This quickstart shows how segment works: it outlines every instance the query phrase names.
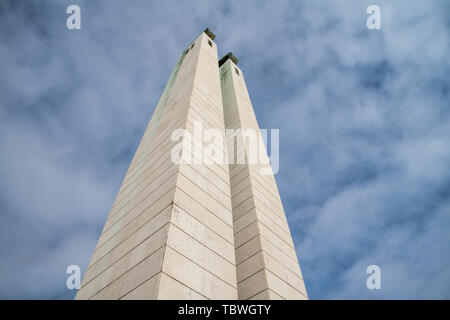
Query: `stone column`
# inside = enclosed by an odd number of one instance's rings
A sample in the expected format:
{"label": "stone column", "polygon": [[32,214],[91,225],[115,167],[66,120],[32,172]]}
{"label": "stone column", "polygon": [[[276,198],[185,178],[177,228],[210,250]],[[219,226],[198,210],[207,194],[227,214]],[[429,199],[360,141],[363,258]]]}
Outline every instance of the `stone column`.
{"label": "stone column", "polygon": [[177,164],[172,161],[172,150],[180,142],[170,139],[175,129],[185,129],[194,134],[194,125],[201,123],[203,128],[218,128],[224,131],[224,122],[217,52],[214,35],[206,29],[181,55],[163,93],[138,147],[115,200],[77,295],[75,299],[237,299],[237,291],[233,231],[228,166],[216,164],[207,165],[198,159],[192,163],[181,162]]}
{"label": "stone column", "polygon": [[[254,155],[250,154],[249,139],[245,135],[233,137],[235,150],[239,143],[244,147],[243,151],[234,150],[234,159],[230,166],[230,178],[237,276],[238,299],[307,299],[307,295],[294,246],[275,180],[268,161],[267,152],[263,144],[259,144],[262,148],[262,160],[255,163],[250,161]],[[225,124],[227,129],[252,129],[257,132],[259,137],[259,127],[253,109],[242,72],[237,66],[237,59],[230,53],[220,60],[220,70]],[[244,160],[241,164],[237,162],[242,154]],[[261,173],[268,170],[270,174]]]}

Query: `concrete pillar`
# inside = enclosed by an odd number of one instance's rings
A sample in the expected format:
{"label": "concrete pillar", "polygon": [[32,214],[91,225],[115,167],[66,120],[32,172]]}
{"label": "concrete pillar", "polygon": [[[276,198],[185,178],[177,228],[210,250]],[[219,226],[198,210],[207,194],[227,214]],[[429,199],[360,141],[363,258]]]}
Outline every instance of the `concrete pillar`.
{"label": "concrete pillar", "polygon": [[[225,128],[238,129],[252,128],[259,130],[241,70],[237,66],[237,59],[230,54],[218,63],[217,49],[212,32],[207,29],[183,52],[172,73],[137,149],[117,195],[75,299],[306,299],[307,295],[286,218],[273,174],[262,175],[260,170],[268,164],[267,151],[263,149],[263,163],[251,164],[248,146],[233,154],[233,164],[227,164]],[[182,162],[174,162],[172,157],[176,149],[183,143]],[[190,140],[185,137],[180,141],[172,139],[178,129],[190,133]],[[206,132],[213,128],[221,139],[209,141]],[[210,145],[223,150],[222,154],[205,152]],[[241,154],[244,158],[243,164],[235,164]],[[214,157],[218,154],[222,161]]]}
{"label": "concrete pillar", "polygon": [[76,299],[237,299],[237,292],[233,229],[228,166],[217,164],[206,165],[200,162],[174,164],[171,158],[172,149],[179,143],[170,138],[175,129],[185,129],[194,134],[194,124],[201,122],[203,128],[217,128],[224,132],[224,121],[216,45],[213,41],[214,35],[207,29],[181,55],[163,93],[129,167],[99,239]]}
{"label": "concrete pillar", "polygon": [[[230,165],[230,177],[236,262],[238,291],[238,299],[307,299],[307,294],[290,232],[275,180],[273,174],[262,174],[262,169],[270,166],[268,161],[267,152],[262,144],[262,159],[253,164],[250,160],[251,156],[247,137],[238,135],[235,139],[233,145],[236,150],[239,142],[244,146],[243,152],[235,150],[234,160]],[[259,127],[253,109],[242,72],[236,65],[237,59],[231,54],[220,61],[220,68],[225,125],[227,129],[253,129],[259,134]],[[237,159],[244,152],[244,161],[239,164]]]}

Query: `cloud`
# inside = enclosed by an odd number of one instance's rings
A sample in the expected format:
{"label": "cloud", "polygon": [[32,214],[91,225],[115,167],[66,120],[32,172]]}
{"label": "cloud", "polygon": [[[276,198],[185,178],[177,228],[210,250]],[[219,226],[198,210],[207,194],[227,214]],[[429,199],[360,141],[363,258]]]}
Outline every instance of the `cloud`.
{"label": "cloud", "polygon": [[[128,165],[178,56],[206,26],[217,34],[219,56],[231,50],[239,59],[261,128],[280,128],[281,163],[277,179],[310,298],[450,298],[450,257],[448,250],[450,163],[449,78],[449,23],[445,14],[450,7],[447,1],[379,1],[382,17],[382,30],[369,31],[366,27],[366,9],[373,1],[266,1],[185,1],[167,3],[163,1],[78,1],[82,11],[82,30],[67,31],[65,8],[74,1],[47,0],[30,2],[3,1],[0,7],[0,85],[0,240],[0,298],[72,298],[74,293],[65,289],[65,269],[70,263],[86,267]],[[378,291],[366,289],[366,267],[371,264],[381,265],[382,289]]]}

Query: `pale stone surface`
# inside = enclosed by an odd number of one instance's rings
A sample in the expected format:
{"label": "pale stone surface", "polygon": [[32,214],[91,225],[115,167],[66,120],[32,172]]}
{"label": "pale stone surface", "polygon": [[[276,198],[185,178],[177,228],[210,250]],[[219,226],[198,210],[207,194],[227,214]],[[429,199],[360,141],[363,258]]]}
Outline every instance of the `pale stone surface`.
{"label": "pale stone surface", "polygon": [[[216,216],[213,212],[209,211],[207,207],[204,207],[202,203],[197,201],[190,195],[186,192],[179,188],[176,188],[174,202],[177,206],[185,211],[190,213],[190,215],[215,232],[230,243],[234,244],[233,230],[231,225],[225,222]],[[231,254],[234,255],[234,250]]]}
{"label": "pale stone surface", "polygon": [[204,191],[201,187],[197,185],[187,178],[182,174],[179,174],[177,182],[177,187],[187,193],[192,195],[194,198],[196,200],[204,206],[205,206],[216,216],[230,226],[232,226],[232,217],[231,210],[225,207],[220,203],[215,198]]}
{"label": "pale stone surface", "polygon": [[244,300],[249,298],[255,295],[264,290],[269,286],[267,277],[264,269],[262,269],[238,284],[238,291],[239,299]]}
{"label": "pale stone surface", "polygon": [[161,277],[162,273],[159,273],[154,276],[130,292],[120,298],[120,299],[125,300],[153,300],[157,298],[158,288],[161,282]]}
{"label": "pale stone surface", "polygon": [[265,267],[264,253],[263,251],[259,251],[240,263],[238,268],[237,269],[237,282],[238,284],[250,277],[257,272],[261,270]]}
{"label": "pale stone surface", "polygon": [[127,226],[136,222],[136,220],[145,214],[149,214],[149,210],[153,215],[159,212],[169,204],[170,204],[174,194],[174,186],[170,185],[159,188],[148,198],[132,210],[130,212],[102,234],[97,245],[97,249],[113,238],[116,243],[120,242],[118,236],[124,237],[128,236],[131,231]]}
{"label": "pale stone surface", "polygon": [[[241,71],[230,59],[219,67],[216,44],[203,32],[194,42],[194,46],[182,54],[170,77],[129,166],[100,236],[76,299],[306,299],[307,295],[288,224],[273,175],[261,175],[261,169],[269,164],[267,154],[263,155],[263,164],[248,164],[249,151],[248,145],[233,154],[234,159],[245,159],[243,164],[213,163],[213,157],[222,156],[223,161],[227,159],[226,128],[259,128]],[[190,156],[192,162],[181,161],[178,165],[172,161],[172,149],[181,142],[170,140],[175,129],[183,129],[192,134],[191,151],[183,150],[183,156]],[[222,137],[204,142],[201,136],[195,135],[199,121],[203,130],[215,129]],[[222,150],[219,154],[196,152],[199,144],[203,150]],[[240,144],[242,137],[236,137],[235,145]]]}
{"label": "pale stone surface", "polygon": [[[250,147],[242,141],[243,137],[236,137],[235,145],[241,143],[245,148],[233,156],[236,160],[240,154],[248,162],[244,164],[230,164],[230,180],[234,235],[235,239],[238,292],[239,299],[307,299],[306,292],[292,239],[276,184],[273,175],[261,175],[261,168],[266,167],[268,162],[267,152],[265,152],[261,162],[256,164],[250,164],[247,159],[251,158]],[[255,117],[242,72],[229,58],[220,68],[221,76],[223,104],[226,128],[241,129],[251,128],[260,130]]]}
{"label": "pale stone surface", "polygon": [[118,299],[129,293],[161,271],[161,265],[163,260],[164,248],[161,248],[130,270],[104,288],[92,297],[92,299]]}
{"label": "pale stone surface", "polygon": [[207,298],[183,284],[168,276],[161,272],[161,276],[159,286],[159,290],[158,294],[157,299],[164,300],[206,300]]}
{"label": "pale stone surface", "polygon": [[253,208],[243,215],[241,215],[238,219],[234,220],[233,225],[234,223],[234,231],[235,235],[237,233],[246,227],[250,224],[254,222],[257,218],[256,208]]}
{"label": "pale stone surface", "polygon": [[[111,238],[103,245],[98,247],[95,251],[91,260],[90,266],[97,262],[100,258],[104,256],[118,245],[134,234],[140,228],[146,224],[159,215],[165,213],[170,215],[170,210],[171,204],[174,194],[174,188],[165,195],[153,205],[148,208],[141,214],[125,226],[117,233]],[[160,208],[164,208],[161,211]]]}
{"label": "pale stone surface", "polygon": [[254,254],[262,250],[262,246],[261,241],[262,237],[255,237],[238,247],[236,247],[236,264],[239,268],[240,263],[241,263],[245,260],[250,257]]}
{"label": "pale stone surface", "polygon": [[175,204],[171,216],[171,223],[188,234],[193,238],[207,247],[233,265],[235,265],[234,245],[233,244],[232,239],[229,241],[223,238],[212,229],[198,220],[196,218],[180,208]]}
{"label": "pale stone surface", "polygon": [[[201,121],[203,130],[216,128],[224,135],[222,140],[213,141],[213,147],[226,151],[225,129],[216,45],[208,45],[208,36],[203,32],[196,40],[193,48],[183,53],[172,74],[139,144],[116,197],[77,295],[77,299],[237,299],[237,290],[230,182],[228,164],[206,163],[197,160],[211,159],[211,154],[193,154],[194,164],[172,162],[171,151],[179,142],[170,140],[174,129],[185,129],[193,133],[195,123]],[[192,144],[203,143],[200,137],[194,137]]]}
{"label": "pale stone surface", "polygon": [[151,237],[155,234],[169,222],[170,206],[166,210],[157,215],[157,216],[135,232],[133,234],[110,251],[88,268],[85,273],[84,280],[88,281],[110,266],[128,253],[147,242],[153,243],[155,240]]}
{"label": "pale stone surface", "polygon": [[265,290],[258,294],[254,296],[249,298],[248,300],[286,300],[271,290],[269,289],[265,289]]}
{"label": "pale stone surface", "polygon": [[212,299],[222,299],[226,300],[231,299],[237,299],[237,294],[236,287],[230,285],[218,277],[209,272],[205,272],[203,268],[189,259],[173,250],[169,247],[166,247],[163,269],[163,272],[201,294]]}
{"label": "pale stone surface", "polygon": [[216,253],[211,249],[207,247],[208,241],[204,241],[205,244],[195,239],[179,228],[173,225],[171,225],[166,245],[168,246],[178,253],[188,258],[193,262],[230,285],[235,287],[236,281],[235,265]]}
{"label": "pale stone surface", "polygon": [[[118,281],[125,274],[139,265],[144,261],[148,260],[150,256],[154,256],[154,253],[162,249],[167,237],[168,225],[160,229],[146,240],[123,256],[100,273],[89,277],[90,273],[87,272],[82,284],[82,286],[79,292],[86,292],[89,296],[109,286],[115,287],[114,282]],[[155,258],[151,258],[151,261],[155,261]]]}

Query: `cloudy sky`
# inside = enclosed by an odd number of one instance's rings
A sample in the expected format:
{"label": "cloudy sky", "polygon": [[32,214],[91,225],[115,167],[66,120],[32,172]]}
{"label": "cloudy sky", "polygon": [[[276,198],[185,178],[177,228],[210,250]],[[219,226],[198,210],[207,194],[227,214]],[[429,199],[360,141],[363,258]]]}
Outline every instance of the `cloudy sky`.
{"label": "cloudy sky", "polygon": [[[0,298],[72,299],[75,293],[65,288],[66,267],[74,263],[85,269],[131,159],[160,95],[181,52],[208,26],[216,33],[220,56],[231,50],[239,58],[260,127],[280,129],[280,170],[276,177],[291,229],[310,298],[315,299],[406,298],[449,299],[450,292],[450,1],[381,0],[205,1],[81,0],[13,1],[1,0],[0,5]],[[77,3],[81,8],[82,30],[69,31],[66,27],[66,6]],[[368,30],[366,8],[372,4],[380,5],[382,30]],[[373,263],[381,267],[381,290],[368,290],[366,268]]]}

